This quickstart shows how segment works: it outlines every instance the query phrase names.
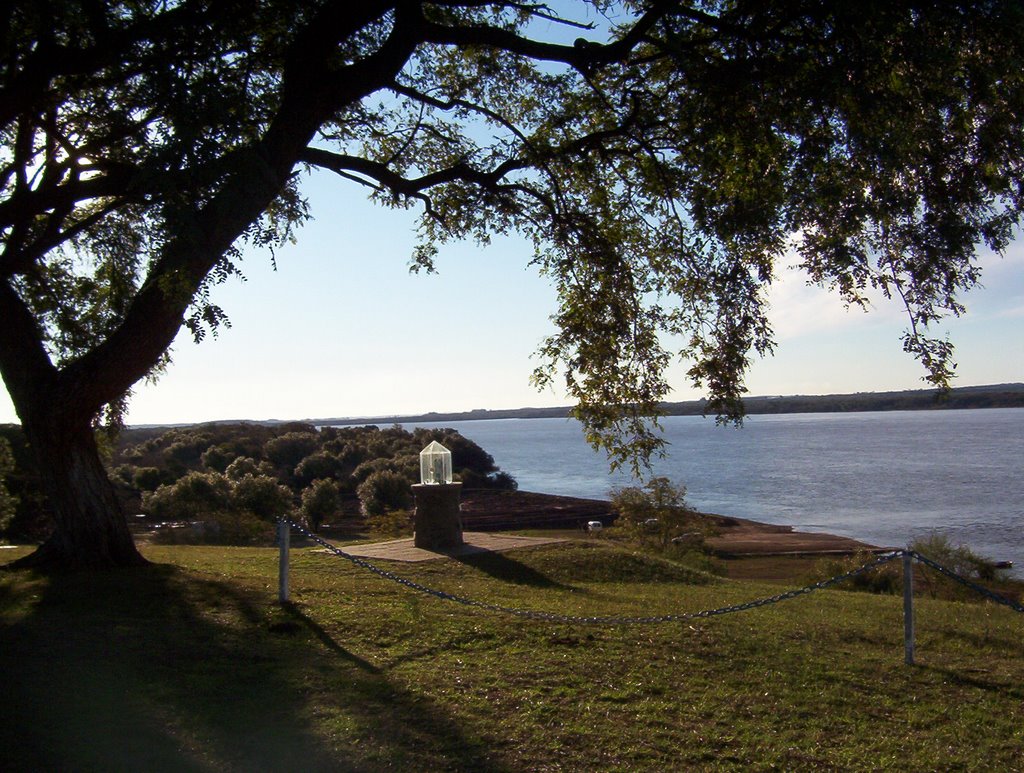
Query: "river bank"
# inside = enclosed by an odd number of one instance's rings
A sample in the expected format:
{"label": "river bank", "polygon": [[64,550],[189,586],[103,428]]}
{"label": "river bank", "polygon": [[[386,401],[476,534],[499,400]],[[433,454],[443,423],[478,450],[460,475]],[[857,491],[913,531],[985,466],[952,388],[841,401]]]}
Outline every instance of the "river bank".
{"label": "river bank", "polygon": [[[464,528],[475,531],[494,531],[532,529],[585,529],[588,521],[598,521],[607,526],[613,523],[616,517],[609,501],[518,491],[471,490],[464,492],[462,499],[462,513]],[[808,554],[823,555],[875,550],[880,547],[847,537],[825,533],[796,531],[792,526],[768,524],[746,519],[704,513],[717,534],[706,541],[716,554],[727,558]]]}

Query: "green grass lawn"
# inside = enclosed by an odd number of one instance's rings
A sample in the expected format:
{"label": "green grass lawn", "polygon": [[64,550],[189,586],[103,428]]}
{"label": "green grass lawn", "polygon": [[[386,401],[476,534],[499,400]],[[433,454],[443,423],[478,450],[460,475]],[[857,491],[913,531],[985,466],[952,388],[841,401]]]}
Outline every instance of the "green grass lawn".
{"label": "green grass lawn", "polygon": [[[300,548],[292,552],[292,605],[276,604],[277,554],[272,549],[146,547],[155,567],[111,573],[42,577],[26,573],[0,573],[0,662],[5,686],[0,711],[0,770],[227,770],[593,770],[668,769],[1022,770],[1024,753],[1024,616],[994,605],[917,600],[917,666],[904,666],[900,598],[827,590],[756,610],[701,621],[615,628],[540,622],[474,610],[411,591],[325,553]],[[433,587],[503,605],[584,615],[643,615],[698,610],[778,593],[778,584],[715,579],[595,542],[556,545],[464,560],[393,566],[403,576]]]}

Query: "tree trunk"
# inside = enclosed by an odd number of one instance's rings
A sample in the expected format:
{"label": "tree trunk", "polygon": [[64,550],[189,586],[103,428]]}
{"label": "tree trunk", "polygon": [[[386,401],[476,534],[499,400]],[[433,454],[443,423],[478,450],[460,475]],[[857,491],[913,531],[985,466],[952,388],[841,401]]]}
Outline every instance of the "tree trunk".
{"label": "tree trunk", "polygon": [[24,421],[23,427],[38,464],[55,523],[54,533],[34,552],[11,566],[58,570],[136,566],[147,563],[136,548],[124,514],[100,457],[91,423],[88,418],[69,421],[67,415],[60,418],[47,416]]}

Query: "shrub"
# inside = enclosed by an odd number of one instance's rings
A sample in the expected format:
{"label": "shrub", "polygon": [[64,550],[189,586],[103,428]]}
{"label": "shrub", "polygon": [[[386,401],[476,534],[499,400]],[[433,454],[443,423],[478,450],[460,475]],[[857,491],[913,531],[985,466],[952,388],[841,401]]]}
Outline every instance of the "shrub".
{"label": "shrub", "polygon": [[233,483],[232,490],[232,502],[236,510],[247,510],[262,520],[273,521],[290,513],[294,506],[294,497],[290,489],[282,485],[274,478],[263,475],[246,475]]}
{"label": "shrub", "polygon": [[363,514],[367,516],[378,516],[389,510],[398,510],[407,509],[412,506],[412,493],[411,486],[407,478],[395,472],[386,470],[371,473],[359,486],[357,492],[360,501]]}
{"label": "shrub", "polygon": [[313,481],[311,486],[303,491],[301,498],[300,514],[315,532],[323,523],[337,515],[340,508],[339,487],[333,480],[327,479]]}
{"label": "shrub", "polygon": [[395,538],[412,535],[414,525],[414,515],[412,511],[404,509],[386,511],[369,519],[370,530],[371,536]]}
{"label": "shrub", "polygon": [[127,486],[130,487],[134,485],[134,477],[136,468],[129,464],[121,464],[110,470],[110,480],[117,485]]}
{"label": "shrub", "polygon": [[185,431],[174,431],[174,441],[167,446],[166,451],[169,458],[185,468],[199,465],[202,455],[210,445],[210,437],[203,433],[193,433]]}
{"label": "shrub", "polygon": [[246,475],[236,482],[216,472],[190,472],[174,483],[143,494],[143,508],[158,521],[189,522],[186,527],[159,529],[155,537],[158,542],[178,544],[269,544],[274,534],[273,519],[292,510],[293,501],[292,492],[272,478],[264,476]]}
{"label": "shrub", "polygon": [[138,489],[145,492],[154,491],[160,486],[163,481],[163,475],[160,469],[156,467],[139,467],[134,469],[132,480],[133,485]]}
{"label": "shrub", "polygon": [[325,448],[336,453],[341,463],[345,468],[354,469],[360,464],[367,460],[367,452],[365,446],[355,440],[344,441],[339,438],[325,443]]}
{"label": "shrub", "polygon": [[[902,569],[899,561],[891,561],[868,571],[857,575],[835,586],[839,590],[857,591],[884,594],[893,594],[902,592]],[[875,555],[866,551],[860,551],[848,556],[826,558],[816,562],[811,576],[804,579],[807,584],[812,584],[822,580],[841,575],[875,560]]]}
{"label": "shrub", "polygon": [[490,475],[491,487],[502,490],[506,490],[513,491],[518,489],[518,483],[514,477],[509,472],[501,471]]}
{"label": "shrub", "polygon": [[[947,536],[933,532],[929,536],[912,540],[909,548],[967,579],[988,581],[995,578],[997,570],[992,562],[978,555],[963,545],[953,545]],[[903,583],[902,563],[898,561],[891,561],[872,570],[853,577],[837,586],[842,589],[884,593],[902,593]],[[946,598],[970,598],[973,594],[957,582],[918,563],[914,568],[915,592],[923,590],[933,597]],[[867,552],[859,552],[848,557],[827,559],[817,562],[813,578],[808,578],[809,583],[841,574],[872,561],[875,555]]]}
{"label": "shrub", "polygon": [[912,541],[908,548],[940,564],[946,568],[968,579],[989,580],[995,579],[997,570],[993,561],[975,553],[965,545],[954,545],[948,536],[937,532],[932,532],[926,537],[921,537]]}
{"label": "shrub", "polygon": [[264,454],[275,464],[290,471],[318,447],[318,437],[315,431],[309,432],[302,431],[300,432],[289,432],[267,442],[264,447]]}
{"label": "shrub", "polygon": [[158,520],[167,521],[189,521],[209,515],[234,509],[231,482],[223,475],[213,472],[202,473],[193,471],[187,474],[173,484],[161,486],[152,492],[146,492],[143,496],[142,504],[145,511]]}
{"label": "shrub", "polygon": [[514,477],[508,473],[502,472],[483,474],[469,468],[462,468],[457,471],[454,477],[463,483],[465,489],[483,489],[516,490],[518,485]]}
{"label": "shrub", "polygon": [[226,444],[219,444],[221,445],[212,446],[202,453],[200,459],[203,466],[207,468],[220,473],[224,473],[227,468],[238,456],[232,447]]}
{"label": "shrub", "polygon": [[411,463],[411,456],[399,459],[391,458],[377,458],[366,461],[358,465],[352,473],[351,477],[356,484],[360,485],[370,477],[379,472],[390,472],[400,475],[410,486],[414,481],[418,481],[419,471],[419,460],[417,455],[414,467]]}
{"label": "shrub", "polygon": [[296,481],[302,486],[307,486],[319,479],[326,479],[335,477],[342,470],[342,463],[336,456],[326,451],[321,450],[313,453],[306,457],[295,467],[294,474]]}
{"label": "shrub", "polygon": [[269,475],[273,474],[273,466],[264,461],[257,462],[256,460],[250,457],[238,457],[228,465],[225,471],[225,475],[230,479],[235,481],[239,480],[247,475]]}
{"label": "shrub", "polygon": [[[948,536],[937,532],[933,532],[927,536],[913,540],[908,548],[926,557],[966,579],[986,583],[999,579],[999,572],[994,561],[979,555],[963,544],[954,545]],[[931,596],[940,598],[977,601],[983,597],[952,579],[932,569],[918,564],[915,570],[915,586],[923,589]]]}
{"label": "shrub", "polygon": [[642,487],[626,487],[613,490],[610,498],[613,508],[618,514],[617,524],[631,538],[642,543],[653,544],[661,550],[681,553],[703,550],[705,535],[708,527],[698,513],[689,508],[685,500],[686,488],[663,477],[653,477]]}

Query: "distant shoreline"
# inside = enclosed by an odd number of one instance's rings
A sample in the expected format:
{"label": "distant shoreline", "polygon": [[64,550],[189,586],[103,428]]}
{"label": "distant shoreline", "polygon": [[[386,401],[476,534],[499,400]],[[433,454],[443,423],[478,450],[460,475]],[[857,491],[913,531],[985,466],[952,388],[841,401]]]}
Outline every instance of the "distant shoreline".
{"label": "distant shoreline", "polygon": [[[1024,383],[1003,384],[952,388],[946,395],[934,389],[799,396],[758,396],[743,399],[747,415],[915,410],[938,410],[1024,407]],[[551,408],[479,409],[463,412],[430,412],[422,414],[314,419],[305,421],[321,426],[348,426],[362,424],[445,422],[506,419],[569,418],[572,408],[564,406]],[[662,410],[666,416],[705,415],[708,401],[702,400],[663,403]]]}
{"label": "distant shoreline", "polygon": [[[940,410],[994,408],[1024,408],[1024,383],[1001,384],[952,388],[948,394],[931,389],[820,395],[760,396],[744,398],[746,415],[924,410]],[[249,424],[269,426],[297,423],[319,426],[346,426],[460,422],[507,419],[566,418],[571,416],[571,406],[531,407],[511,409],[477,409],[460,412],[430,412],[419,414],[290,419],[221,419],[209,421],[130,424],[131,429],[177,428],[204,425],[233,424]],[[707,414],[707,400],[700,400],[663,403],[661,407],[664,416],[698,416]]]}

